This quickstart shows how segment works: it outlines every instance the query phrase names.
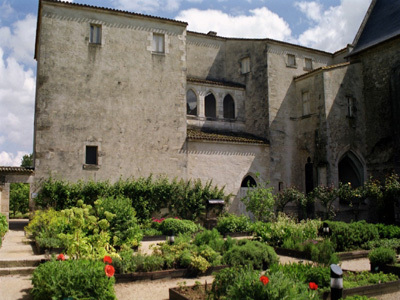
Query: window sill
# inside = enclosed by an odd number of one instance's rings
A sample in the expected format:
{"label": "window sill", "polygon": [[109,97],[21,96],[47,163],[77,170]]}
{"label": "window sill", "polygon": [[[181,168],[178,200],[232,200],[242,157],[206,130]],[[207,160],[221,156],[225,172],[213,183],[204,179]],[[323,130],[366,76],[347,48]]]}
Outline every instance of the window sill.
{"label": "window sill", "polygon": [[101,43],[89,42],[89,46],[96,47],[100,47],[102,44]]}
{"label": "window sill", "polygon": [[297,69],[297,65],[288,65],[287,63],[286,67],[290,68]]}
{"label": "window sill", "polygon": [[152,55],[162,56],[165,56],[165,52],[154,52],[153,50]]}
{"label": "window sill", "polygon": [[303,68],[304,71],[309,71],[307,72],[312,71],[313,71],[313,68]]}
{"label": "window sill", "polygon": [[83,170],[98,170],[100,169],[100,165],[88,164],[83,164]]}

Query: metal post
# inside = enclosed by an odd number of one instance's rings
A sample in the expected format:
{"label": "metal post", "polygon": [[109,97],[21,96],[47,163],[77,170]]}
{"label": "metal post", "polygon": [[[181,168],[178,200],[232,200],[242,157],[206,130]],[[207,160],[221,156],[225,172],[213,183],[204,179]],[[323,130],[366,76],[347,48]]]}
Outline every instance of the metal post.
{"label": "metal post", "polygon": [[331,269],[331,285],[330,283],[331,289],[331,300],[338,300],[342,298],[343,292],[343,272],[341,268],[337,265],[333,264],[332,263],[330,267]]}

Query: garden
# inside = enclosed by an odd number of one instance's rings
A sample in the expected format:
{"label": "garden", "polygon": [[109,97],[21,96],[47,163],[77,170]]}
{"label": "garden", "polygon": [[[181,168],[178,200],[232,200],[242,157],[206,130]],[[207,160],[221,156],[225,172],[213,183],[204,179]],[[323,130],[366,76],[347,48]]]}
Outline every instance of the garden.
{"label": "garden", "polygon": [[[384,273],[384,266],[397,263],[396,255],[400,252],[400,227],[381,223],[371,224],[361,221],[346,223],[332,220],[334,211],[332,198],[353,203],[355,196],[360,202],[367,197],[376,197],[384,207],[400,191],[397,177],[393,175],[387,178],[384,184],[371,180],[362,189],[353,189],[348,185],[342,185],[338,188],[317,187],[309,198],[294,189],[288,189],[276,195],[266,186],[250,189],[244,202],[248,210],[254,214],[255,220],[242,216],[220,214],[215,228],[208,230],[203,227],[205,207],[208,199],[228,199],[223,190],[208,182],[204,185],[199,181],[186,182],[152,177],[117,181],[114,185],[107,182],[83,182],[71,183],[50,179],[44,183],[35,203],[39,207],[25,231],[40,250],[55,253],[51,260],[41,265],[35,271],[32,278],[34,299],[115,299],[114,284],[119,281],[140,278],[152,272],[166,272],[177,269],[182,275],[193,277],[216,271],[214,282],[207,287],[177,287],[180,292],[197,290],[204,294],[202,299],[321,299],[330,289],[330,265],[338,263],[342,252],[357,250],[368,250],[373,272],[344,272],[343,284],[345,289],[399,280],[396,274]],[[306,218],[311,201],[320,201],[325,209],[319,218],[298,220],[282,213],[288,203],[295,202]],[[281,248],[296,251],[314,263],[296,263],[280,266],[278,254]],[[150,254],[139,251],[143,238],[149,236],[163,236],[164,241],[155,244]],[[244,238],[235,240],[230,235],[238,232],[245,233]],[[346,299],[370,299],[362,296],[353,296]]]}

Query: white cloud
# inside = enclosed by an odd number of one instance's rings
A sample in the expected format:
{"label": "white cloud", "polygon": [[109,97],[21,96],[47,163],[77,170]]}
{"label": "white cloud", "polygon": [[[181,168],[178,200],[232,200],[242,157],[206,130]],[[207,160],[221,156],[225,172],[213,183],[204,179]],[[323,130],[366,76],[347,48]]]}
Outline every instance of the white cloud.
{"label": "white cloud", "polygon": [[322,16],[322,8],[323,8],[321,4],[317,2],[309,2],[303,1],[301,2],[295,2],[295,7],[298,7],[300,10],[302,12],[310,19],[314,21],[320,21]]}
{"label": "white cloud", "polygon": [[134,12],[147,13],[153,13],[160,9],[165,10],[170,12],[173,11],[177,11],[179,8],[182,0],[113,0],[114,5],[119,9],[126,10]]}
{"label": "white cloud", "polygon": [[316,14],[317,9],[312,13],[303,11],[308,6],[303,3],[304,7],[298,5],[299,9],[306,14],[309,19],[316,21],[315,25],[304,32],[299,36],[298,41],[301,45],[332,52],[336,51],[346,46],[347,44],[352,43],[354,38],[366,12],[372,0],[341,0],[340,6],[332,7],[322,12],[320,19]]}
{"label": "white cloud", "polygon": [[251,15],[241,15],[233,16],[217,10],[207,10],[191,9],[180,12],[176,19],[188,22],[188,29],[194,31],[206,33],[210,31],[216,31],[220,36],[233,37],[256,38],[268,38],[282,40],[288,39],[291,35],[291,31],[288,24],[280,17],[276,14],[271,12],[268,8],[264,7],[249,11]]}
{"label": "white cloud", "polygon": [[36,17],[32,15],[27,15],[24,20],[20,20],[12,24],[11,28],[9,27],[0,27],[0,47],[7,50],[11,52],[9,56],[16,59],[20,62],[27,64],[30,66],[34,66],[35,62],[33,56],[35,40],[36,28]]}
{"label": "white cloud", "polygon": [[0,9],[0,25],[3,19],[6,19],[14,13],[14,10],[8,2],[9,1],[5,1],[1,4]]}
{"label": "white cloud", "polygon": [[28,155],[29,153],[21,151],[18,151],[17,154],[10,153],[3,151],[1,152],[0,153],[0,166],[20,166],[24,155]]}

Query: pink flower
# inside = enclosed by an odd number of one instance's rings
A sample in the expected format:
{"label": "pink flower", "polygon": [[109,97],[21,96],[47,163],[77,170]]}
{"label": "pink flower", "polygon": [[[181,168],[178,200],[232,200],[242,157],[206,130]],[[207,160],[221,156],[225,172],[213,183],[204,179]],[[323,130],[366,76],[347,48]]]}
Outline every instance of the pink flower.
{"label": "pink flower", "polygon": [[266,276],[263,275],[260,277],[260,281],[265,285],[269,282],[269,278]]}
{"label": "pink flower", "polygon": [[106,265],[105,268],[105,273],[107,277],[112,277],[114,275],[115,271],[114,267],[111,265]]}
{"label": "pink flower", "polygon": [[111,264],[112,262],[112,258],[109,256],[104,256],[103,261],[105,263]]}
{"label": "pink flower", "polygon": [[62,261],[66,260],[65,259],[64,253],[63,255],[62,253],[57,256],[57,260]]}
{"label": "pink flower", "polygon": [[310,282],[309,284],[309,288],[312,290],[317,290],[318,289],[318,285],[314,282]]}

